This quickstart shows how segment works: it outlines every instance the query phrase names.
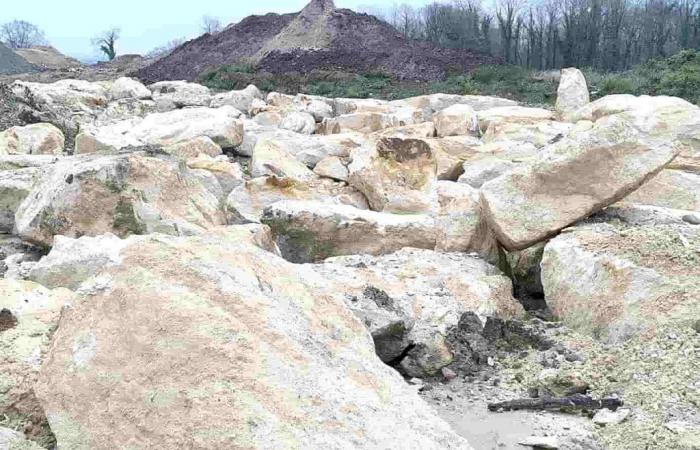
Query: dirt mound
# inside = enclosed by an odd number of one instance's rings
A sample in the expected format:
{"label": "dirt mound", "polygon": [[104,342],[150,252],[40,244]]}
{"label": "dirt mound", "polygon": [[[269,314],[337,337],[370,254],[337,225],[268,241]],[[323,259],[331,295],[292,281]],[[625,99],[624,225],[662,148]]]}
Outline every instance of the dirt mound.
{"label": "dirt mound", "polygon": [[36,71],[36,67],[35,67],[22,57],[0,42],[0,75],[9,75]]}
{"label": "dirt mound", "polygon": [[63,54],[56,49],[50,46],[36,46],[29,48],[16,50],[17,55],[18,54],[30,63],[35,65],[44,69],[63,69],[67,68],[78,67],[82,65],[78,60],[69,57]]}
{"label": "dirt mound", "polygon": [[252,57],[271,39],[284,29],[294,19],[295,14],[280,15],[276,14],[268,14],[263,16],[250,16],[214,35],[206,34],[196,39],[187,42],[174,50],[171,54],[140,70],[136,74],[142,81],[150,83],[165,80],[186,80],[193,81],[203,72],[221,65],[238,63]]}
{"label": "dirt mound", "polygon": [[245,63],[253,64],[260,70],[271,73],[300,72],[304,73],[315,69],[360,72],[381,71],[401,79],[427,81],[443,79],[448,71],[469,71],[478,65],[498,63],[499,60],[475,51],[438,48],[428,44],[407,40],[391,26],[371,15],[357,13],[347,9],[336,9],[331,0],[313,0],[298,14],[251,16],[215,35],[206,35],[184,44],[166,57],[139,71],[136,75],[146,82],[179,79],[194,80],[204,72],[226,64]]}

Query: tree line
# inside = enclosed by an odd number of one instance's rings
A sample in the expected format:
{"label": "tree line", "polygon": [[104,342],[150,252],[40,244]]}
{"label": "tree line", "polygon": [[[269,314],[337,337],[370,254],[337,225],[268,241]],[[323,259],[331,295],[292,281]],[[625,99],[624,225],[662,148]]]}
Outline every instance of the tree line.
{"label": "tree line", "polygon": [[444,47],[474,49],[502,58],[505,62],[539,70],[554,69],[573,66],[594,68],[605,71],[621,71],[649,60],[668,56],[684,49],[700,49],[700,0],[496,0],[495,4],[472,0],[455,0],[450,2],[436,2],[420,8],[415,8],[405,4],[382,10],[372,8],[368,11],[388,22],[407,38],[425,41]]}

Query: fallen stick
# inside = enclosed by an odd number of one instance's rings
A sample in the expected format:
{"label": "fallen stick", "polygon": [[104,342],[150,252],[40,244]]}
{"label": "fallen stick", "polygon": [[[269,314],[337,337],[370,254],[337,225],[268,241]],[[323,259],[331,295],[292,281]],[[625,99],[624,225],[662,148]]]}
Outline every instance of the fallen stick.
{"label": "fallen stick", "polygon": [[572,410],[570,409],[591,411],[606,408],[614,411],[619,407],[623,406],[623,401],[616,398],[593,399],[592,397],[580,394],[576,394],[566,397],[534,398],[522,399],[488,404],[488,410],[494,412],[503,411],[526,410]]}

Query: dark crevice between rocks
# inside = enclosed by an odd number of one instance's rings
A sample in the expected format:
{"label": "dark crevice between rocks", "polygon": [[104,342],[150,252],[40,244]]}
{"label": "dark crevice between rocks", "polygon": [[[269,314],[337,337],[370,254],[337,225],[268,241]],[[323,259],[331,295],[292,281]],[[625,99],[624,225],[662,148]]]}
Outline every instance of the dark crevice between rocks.
{"label": "dark crevice between rocks", "polygon": [[489,374],[493,372],[494,361],[498,356],[509,353],[518,353],[531,349],[546,350],[552,348],[556,343],[545,334],[547,324],[536,319],[528,323],[514,320],[505,320],[489,317],[483,325],[480,318],[474,312],[467,312],[462,315],[457,326],[452,328],[448,333],[446,338],[447,344],[454,356],[454,361],[446,367],[457,374],[471,376],[483,373]]}
{"label": "dark crevice between rocks", "polygon": [[[388,365],[401,372],[400,365],[401,363],[416,346],[415,344],[411,343],[406,347],[400,355],[393,359],[385,362]],[[375,343],[376,345],[376,340]]]}
{"label": "dark crevice between rocks", "polygon": [[3,308],[0,312],[0,333],[13,328],[17,327],[17,320],[14,316],[9,309]]}

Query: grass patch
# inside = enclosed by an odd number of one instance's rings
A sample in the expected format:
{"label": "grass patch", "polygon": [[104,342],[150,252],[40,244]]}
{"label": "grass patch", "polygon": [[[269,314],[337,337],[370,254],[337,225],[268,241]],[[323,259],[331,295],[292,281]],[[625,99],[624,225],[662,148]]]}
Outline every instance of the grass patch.
{"label": "grass patch", "polygon": [[[427,94],[438,93],[466,95],[489,95],[512,99],[530,105],[553,105],[556,100],[557,80],[552,76],[543,76],[520,66],[506,65],[488,65],[480,66],[470,73],[452,73],[442,81],[432,82],[421,82],[395,79],[381,72],[357,74],[334,71],[315,70],[308,73],[291,72],[282,74],[273,74],[259,71],[250,64],[225,65],[200,77],[199,82],[215,90],[236,90],[245,88],[249,84],[254,84],[264,91],[275,91],[289,94],[304,93],[328,97],[373,98],[393,100]],[[625,72],[615,73],[600,73],[590,69],[584,69],[593,100],[611,94],[654,95],[676,96],[700,105],[700,51],[686,50],[668,58],[651,61]]]}

